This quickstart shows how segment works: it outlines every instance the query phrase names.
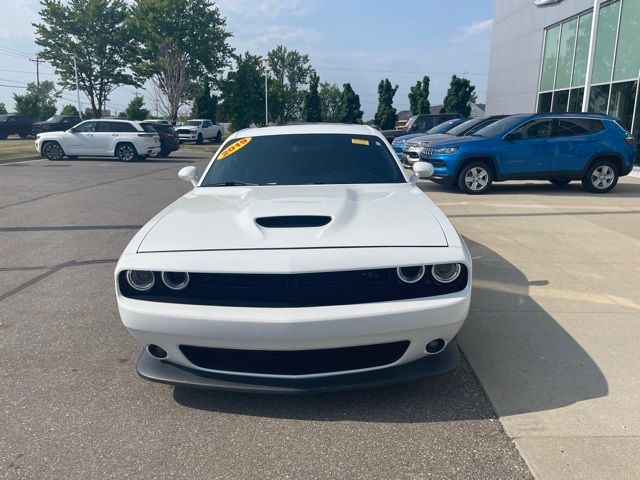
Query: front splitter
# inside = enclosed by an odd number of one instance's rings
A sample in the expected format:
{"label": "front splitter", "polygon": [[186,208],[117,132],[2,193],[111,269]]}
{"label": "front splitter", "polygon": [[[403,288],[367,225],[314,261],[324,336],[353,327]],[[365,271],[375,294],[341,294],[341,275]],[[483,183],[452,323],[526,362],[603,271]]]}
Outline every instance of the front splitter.
{"label": "front splitter", "polygon": [[460,354],[456,342],[452,340],[441,353],[424,357],[413,362],[396,366],[368,372],[337,375],[322,377],[299,379],[265,378],[205,372],[192,369],[153,357],[144,349],[137,362],[137,372],[144,379],[155,382],[198,388],[250,393],[289,394],[318,393],[354,389],[371,388],[396,383],[408,382],[428,376],[445,373],[457,367],[460,362]]}

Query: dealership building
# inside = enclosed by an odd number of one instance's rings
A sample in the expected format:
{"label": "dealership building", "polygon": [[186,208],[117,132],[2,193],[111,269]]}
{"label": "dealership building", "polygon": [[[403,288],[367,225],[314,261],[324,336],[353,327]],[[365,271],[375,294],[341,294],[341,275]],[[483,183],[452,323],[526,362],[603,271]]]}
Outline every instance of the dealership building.
{"label": "dealership building", "polygon": [[502,114],[536,112],[577,112],[584,111],[605,113],[618,117],[622,125],[638,139],[640,127],[640,101],[638,84],[640,79],[640,0],[495,0],[495,8],[487,96],[486,114]]}

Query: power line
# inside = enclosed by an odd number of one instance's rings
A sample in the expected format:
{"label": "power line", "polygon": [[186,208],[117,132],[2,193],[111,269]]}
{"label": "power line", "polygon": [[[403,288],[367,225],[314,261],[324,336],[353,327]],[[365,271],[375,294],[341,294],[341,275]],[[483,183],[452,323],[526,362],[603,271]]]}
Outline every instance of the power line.
{"label": "power line", "polygon": [[24,86],[12,85],[10,85],[0,84],[0,87],[17,88],[25,89],[29,87]]}
{"label": "power line", "polygon": [[27,56],[33,56],[37,54],[32,53],[28,53],[24,51],[16,49],[12,47],[8,47],[6,46],[0,45],[0,49],[20,55]]}

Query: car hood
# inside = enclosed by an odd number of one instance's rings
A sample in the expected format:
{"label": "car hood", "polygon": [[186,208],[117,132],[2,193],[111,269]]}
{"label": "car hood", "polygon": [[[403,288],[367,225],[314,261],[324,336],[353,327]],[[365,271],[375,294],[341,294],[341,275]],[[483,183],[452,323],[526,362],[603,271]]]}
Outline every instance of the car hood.
{"label": "car hood", "polygon": [[409,134],[408,130],[392,129],[390,130],[385,130],[381,131],[381,134],[386,138],[397,138],[397,137]]}
{"label": "car hood", "polygon": [[[447,247],[447,239],[440,224],[434,215],[436,208],[419,189],[407,183],[378,185],[333,185],[238,187],[200,187],[179,199],[158,215],[139,245],[137,252],[309,248],[415,246],[428,247]],[[298,220],[315,222],[325,216],[326,225],[308,227],[295,226]],[[263,226],[273,221],[280,223],[279,227]]]}
{"label": "car hood", "polygon": [[422,142],[437,142],[447,140],[454,140],[459,137],[456,137],[455,137],[446,133],[442,134],[422,135],[411,139],[411,143]]}
{"label": "car hood", "polygon": [[463,136],[457,137],[449,135],[444,135],[442,139],[432,140],[431,146],[445,147],[452,146],[462,146],[468,143],[476,144],[480,142],[485,142],[493,140],[487,137],[467,136]]}
{"label": "car hood", "polygon": [[412,134],[408,134],[397,137],[392,141],[394,142],[405,142],[412,139],[424,135],[420,133],[414,133]]}

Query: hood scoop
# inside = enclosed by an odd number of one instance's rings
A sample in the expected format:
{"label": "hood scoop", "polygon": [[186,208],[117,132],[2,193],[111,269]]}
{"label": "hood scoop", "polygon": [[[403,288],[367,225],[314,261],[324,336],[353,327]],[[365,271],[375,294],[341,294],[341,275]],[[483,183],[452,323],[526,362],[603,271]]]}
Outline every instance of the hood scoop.
{"label": "hood scoop", "polygon": [[255,222],[260,226],[266,228],[298,228],[319,227],[324,226],[331,222],[332,218],[329,216],[301,215],[297,215],[293,216],[280,216],[260,217],[255,219]]}

